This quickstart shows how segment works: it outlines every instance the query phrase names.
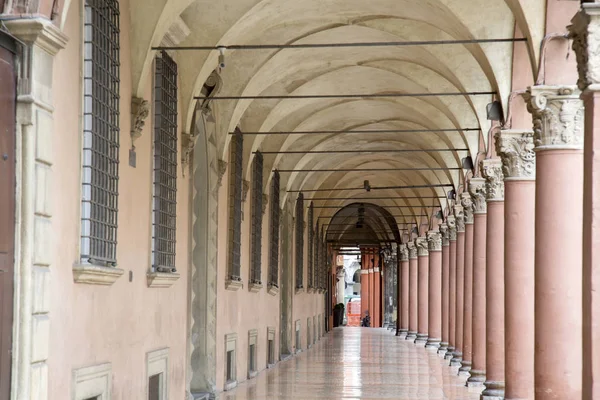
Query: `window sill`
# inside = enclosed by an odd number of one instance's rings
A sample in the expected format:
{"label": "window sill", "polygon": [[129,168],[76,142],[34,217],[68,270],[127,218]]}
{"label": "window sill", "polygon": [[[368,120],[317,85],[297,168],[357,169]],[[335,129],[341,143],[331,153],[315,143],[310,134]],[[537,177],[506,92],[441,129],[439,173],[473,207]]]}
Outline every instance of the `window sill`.
{"label": "window sill", "polygon": [[258,377],[258,371],[250,371],[248,374],[248,379],[252,379],[256,377],[257,375]]}
{"label": "window sill", "polygon": [[147,275],[147,284],[149,288],[169,288],[180,278],[180,274],[176,273],[153,272],[149,272]]}
{"label": "window sill", "polygon": [[302,293],[304,292],[304,288],[303,287],[299,287],[298,289],[298,286],[295,290],[295,293],[298,294]]}
{"label": "window sill", "polygon": [[268,288],[268,294],[273,296],[277,296],[275,295],[279,294],[280,289],[277,286],[273,285],[269,285]]}
{"label": "window sill", "polygon": [[124,270],[114,267],[110,267],[88,264],[80,264],[73,267],[73,278],[75,283],[110,286],[124,273]]}
{"label": "window sill", "polygon": [[225,286],[226,290],[232,291],[236,291],[243,287],[243,282],[241,281],[228,279],[226,282]]}
{"label": "window sill", "polygon": [[236,388],[238,383],[236,383],[238,382],[234,380],[232,381],[227,381],[224,386],[224,391],[228,391],[232,390]]}
{"label": "window sill", "polygon": [[252,293],[258,293],[263,287],[264,286],[260,283],[249,283],[249,291]]}

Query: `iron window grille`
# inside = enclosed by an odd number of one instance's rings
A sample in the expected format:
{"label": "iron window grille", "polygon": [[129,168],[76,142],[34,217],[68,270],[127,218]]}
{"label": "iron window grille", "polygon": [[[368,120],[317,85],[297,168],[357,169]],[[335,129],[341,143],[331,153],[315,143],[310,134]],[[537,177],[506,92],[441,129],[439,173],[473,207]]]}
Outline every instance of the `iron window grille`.
{"label": "iron window grille", "polygon": [[303,289],[303,274],[304,252],[304,216],[303,212],[304,204],[304,198],[302,193],[300,193],[297,200],[296,205],[296,234],[295,232],[296,240],[296,289]]}
{"label": "iron window grille", "polygon": [[177,83],[178,71],[176,62],[165,52],[161,52],[155,60],[154,115],[154,166],[153,205],[153,243],[152,264],[155,272],[176,272],[175,264],[176,246],[176,205],[177,183],[177,104],[178,94]]}
{"label": "iron window grille", "polygon": [[314,220],[314,211],[313,204],[311,201],[308,211],[308,258],[307,262],[308,276],[308,280],[307,284],[309,289],[312,289],[314,286],[314,277],[313,273],[314,261],[314,247],[315,243],[313,226]]}
{"label": "iron window grille", "polygon": [[231,140],[230,169],[230,186],[229,191],[230,195],[229,212],[229,240],[230,244],[229,253],[229,280],[234,281],[241,281],[241,234],[242,212],[242,188],[243,136],[240,131],[236,131]]}
{"label": "iron window grille", "polygon": [[270,214],[270,246],[269,253],[270,251],[269,272],[269,283],[271,286],[278,287],[279,248],[280,218],[279,198],[280,194],[280,175],[278,171],[274,171],[271,187]]}
{"label": "iron window grille", "polygon": [[120,65],[119,54],[119,0],[86,0],[84,8],[84,87],[82,177],[81,242],[81,262],[112,266],[116,265],[118,198],[119,132],[119,87],[120,83],[119,72]]}
{"label": "iron window grille", "polygon": [[314,278],[314,286],[317,290],[321,288],[320,283],[321,278],[320,276],[321,268],[320,270],[321,265],[320,260],[321,262],[321,248],[320,233],[318,224],[317,223],[314,245],[314,249],[315,247],[313,274]]}
{"label": "iron window grille", "polygon": [[262,184],[263,182],[263,157],[261,153],[257,152],[254,159],[252,175],[252,216],[251,253],[252,257],[251,262],[251,276],[250,283],[258,284],[262,284],[261,279],[262,228],[262,216],[263,194]]}

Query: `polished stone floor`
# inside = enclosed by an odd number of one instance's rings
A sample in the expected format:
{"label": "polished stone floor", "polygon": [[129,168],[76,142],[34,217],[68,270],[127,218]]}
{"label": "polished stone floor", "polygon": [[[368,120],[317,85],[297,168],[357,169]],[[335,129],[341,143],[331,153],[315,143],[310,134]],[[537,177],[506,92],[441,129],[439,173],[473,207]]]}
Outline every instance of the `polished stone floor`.
{"label": "polished stone floor", "polygon": [[469,393],[464,385],[465,379],[456,376],[456,368],[451,369],[442,359],[426,350],[396,337],[389,331],[381,329],[345,327],[335,329],[309,350],[288,361],[279,363],[275,368],[262,372],[254,379],[240,384],[237,389],[220,395],[219,400],[288,399],[426,399],[474,400],[479,399],[478,393]]}

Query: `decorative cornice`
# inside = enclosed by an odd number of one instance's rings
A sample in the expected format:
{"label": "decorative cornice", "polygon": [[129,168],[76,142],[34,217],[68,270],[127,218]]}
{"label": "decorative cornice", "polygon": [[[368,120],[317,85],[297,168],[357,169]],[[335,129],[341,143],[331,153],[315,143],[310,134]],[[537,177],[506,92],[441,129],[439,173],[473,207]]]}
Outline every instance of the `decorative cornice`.
{"label": "decorative cornice", "polygon": [[145,125],[145,121],[150,113],[150,105],[148,101],[142,98],[139,98],[134,96],[131,100],[131,129],[130,133],[131,141],[132,148],[135,149],[135,141],[141,137],[143,129]]}
{"label": "decorative cornice", "polygon": [[420,237],[415,240],[415,244],[417,248],[418,256],[428,256],[429,254],[428,250],[429,250],[428,242],[426,237]]}
{"label": "decorative cornice", "polygon": [[495,134],[495,141],[496,150],[502,161],[504,180],[535,180],[535,163],[536,159],[534,150],[533,131],[529,130],[503,130]]}
{"label": "decorative cornice", "polygon": [[439,225],[439,230],[441,235],[442,245],[443,246],[449,246],[449,237],[450,239],[448,225],[445,223]]}
{"label": "decorative cornice", "polygon": [[474,223],[473,212],[474,212],[472,199],[470,194],[467,192],[463,192],[461,195],[461,202],[464,212],[464,220],[465,224],[472,224]]}
{"label": "decorative cornice", "polygon": [[600,90],[600,3],[582,3],[580,11],[571,19],[572,25],[568,26],[569,33],[569,37],[573,42],[573,49],[576,53],[579,76],[578,84],[579,90]]}
{"label": "decorative cornice", "polygon": [[428,247],[430,252],[433,251],[441,251],[442,249],[442,235],[440,232],[434,231],[429,231],[427,234]]}
{"label": "decorative cornice", "polygon": [[456,204],[453,208],[454,218],[455,216],[456,222],[456,231],[459,232],[464,232],[465,230],[465,216],[463,207],[460,205]]}
{"label": "decorative cornice", "polygon": [[535,150],[572,149],[583,149],[584,118],[584,107],[583,102],[580,98],[581,91],[576,86],[544,86],[540,85],[529,87],[525,97],[528,104],[528,109],[533,118]]}
{"label": "decorative cornice", "polygon": [[33,44],[38,46],[52,56],[56,55],[58,51],[66,47],[68,40],[67,36],[56,26],[50,21],[44,18],[34,18],[30,19],[24,18],[23,19],[7,20],[3,22],[9,32],[23,42],[29,45]]}
{"label": "decorative cornice", "polygon": [[411,241],[407,243],[408,251],[409,255],[409,259],[413,259],[418,257],[418,252],[415,243]]}
{"label": "decorative cornice", "polygon": [[473,210],[475,214],[482,214],[487,212],[487,197],[486,180],[483,178],[472,178],[469,182],[469,192],[472,198],[473,206]]}
{"label": "decorative cornice", "polygon": [[501,160],[496,158],[497,159],[488,159],[481,161],[481,171],[486,180],[486,201],[504,201],[504,177],[502,171],[502,164]]}
{"label": "decorative cornice", "polygon": [[457,239],[456,218],[451,215],[446,218],[446,223],[448,228],[448,232],[449,240],[452,241],[456,241]]}
{"label": "decorative cornice", "polygon": [[409,253],[408,248],[406,244],[400,244],[399,247],[400,260],[403,261],[408,261],[409,257]]}

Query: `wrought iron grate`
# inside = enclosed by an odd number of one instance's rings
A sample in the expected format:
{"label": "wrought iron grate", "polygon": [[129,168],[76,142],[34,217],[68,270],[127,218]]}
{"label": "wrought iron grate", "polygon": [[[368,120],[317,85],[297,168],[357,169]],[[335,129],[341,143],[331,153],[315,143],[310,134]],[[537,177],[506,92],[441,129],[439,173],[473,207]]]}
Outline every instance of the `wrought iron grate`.
{"label": "wrought iron grate", "polygon": [[263,157],[261,153],[257,152],[254,159],[252,175],[252,219],[251,252],[252,257],[251,274],[251,283],[261,284],[261,276],[262,230],[262,220],[263,192],[262,188],[263,178]]}
{"label": "wrought iron grate", "polygon": [[278,171],[274,171],[272,180],[270,197],[271,195],[270,206],[270,252],[269,275],[269,284],[278,288],[279,249],[280,217],[280,210],[279,206],[280,198],[280,175]]}
{"label": "wrought iron grate", "polygon": [[308,258],[307,262],[308,276],[308,283],[307,281],[308,288],[314,288],[314,277],[313,273],[314,263],[314,247],[315,243],[313,226],[314,222],[314,212],[313,203],[311,202],[308,212]]}
{"label": "wrought iron grate", "polygon": [[178,71],[176,62],[165,52],[161,52],[155,60],[154,115],[154,167],[153,220],[153,266],[155,271],[162,272],[175,272],[176,238],[176,205],[177,183],[177,81]]}
{"label": "wrought iron grate", "polygon": [[230,245],[229,254],[230,258],[229,265],[229,279],[233,281],[241,281],[241,234],[242,212],[242,188],[243,136],[240,131],[236,131],[236,133],[232,136],[230,162],[230,217],[229,231]]}
{"label": "wrought iron grate", "polygon": [[320,236],[319,225],[317,224],[315,232],[314,247],[314,251],[313,280],[313,286],[318,289],[320,289],[320,281],[321,279],[320,274],[321,258],[320,260],[321,254],[321,245]]}
{"label": "wrought iron grate", "polygon": [[119,131],[119,66],[119,4],[117,0],[86,0],[84,11],[84,96],[83,119],[82,202],[81,261],[85,263],[94,263],[115,266],[116,261],[118,200]]}
{"label": "wrought iron grate", "polygon": [[296,234],[295,232],[296,240],[296,288],[299,289],[303,288],[303,274],[304,252],[304,215],[303,210],[304,198],[302,193],[300,193],[297,200],[296,205]]}

